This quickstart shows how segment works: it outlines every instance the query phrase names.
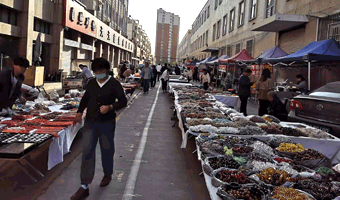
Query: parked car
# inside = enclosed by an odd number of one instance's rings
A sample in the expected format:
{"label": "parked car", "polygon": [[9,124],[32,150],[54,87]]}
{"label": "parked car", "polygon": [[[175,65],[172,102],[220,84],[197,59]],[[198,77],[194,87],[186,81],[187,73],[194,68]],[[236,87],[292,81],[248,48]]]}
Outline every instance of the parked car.
{"label": "parked car", "polygon": [[319,88],[312,92],[308,95],[299,95],[293,98],[290,103],[290,111],[288,116],[288,120],[294,122],[301,122],[312,126],[318,128],[335,136],[340,137],[340,81],[329,83]]}

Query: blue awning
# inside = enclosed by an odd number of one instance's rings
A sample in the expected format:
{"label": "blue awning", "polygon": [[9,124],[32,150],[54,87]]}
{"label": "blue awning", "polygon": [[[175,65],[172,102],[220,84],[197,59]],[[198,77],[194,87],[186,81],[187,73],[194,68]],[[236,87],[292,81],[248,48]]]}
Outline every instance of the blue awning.
{"label": "blue awning", "polygon": [[340,61],[340,45],[337,41],[332,38],[332,39],[325,40],[323,41],[313,42],[308,45],[300,50],[292,54],[283,57],[273,58],[265,58],[264,57],[263,62],[275,63],[282,62],[298,62],[319,61]]}

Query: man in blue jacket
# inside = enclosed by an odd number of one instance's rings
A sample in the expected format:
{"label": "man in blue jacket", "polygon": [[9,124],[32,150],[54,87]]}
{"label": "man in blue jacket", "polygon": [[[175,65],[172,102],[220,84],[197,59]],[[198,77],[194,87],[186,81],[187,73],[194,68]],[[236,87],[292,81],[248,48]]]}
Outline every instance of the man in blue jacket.
{"label": "man in blue jacket", "polygon": [[246,69],[243,74],[242,76],[241,74],[239,81],[239,85],[238,94],[241,102],[240,111],[242,113],[246,116],[247,116],[247,103],[248,99],[251,95],[251,86],[254,84],[250,81],[249,76],[250,76],[252,72],[250,69]]}

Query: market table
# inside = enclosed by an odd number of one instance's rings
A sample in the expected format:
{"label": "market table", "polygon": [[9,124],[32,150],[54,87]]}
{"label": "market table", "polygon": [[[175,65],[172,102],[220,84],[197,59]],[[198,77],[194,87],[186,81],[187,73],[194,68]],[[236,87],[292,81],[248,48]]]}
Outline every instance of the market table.
{"label": "market table", "polygon": [[230,107],[235,108],[237,107],[239,102],[239,98],[238,96],[224,95],[212,95],[216,100]]}
{"label": "market table", "polygon": [[192,84],[191,83],[187,83],[173,82],[169,82],[168,84],[169,88],[169,92],[171,93],[175,92],[173,90],[173,86],[179,86],[177,85],[188,86],[192,86]]}

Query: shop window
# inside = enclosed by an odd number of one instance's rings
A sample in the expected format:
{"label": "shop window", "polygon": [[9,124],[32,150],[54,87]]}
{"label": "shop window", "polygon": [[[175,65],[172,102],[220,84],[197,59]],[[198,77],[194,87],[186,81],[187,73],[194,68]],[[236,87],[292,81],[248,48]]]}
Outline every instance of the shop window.
{"label": "shop window", "polygon": [[227,29],[227,14],[223,17],[223,21],[222,34],[223,36],[226,35]]}
{"label": "shop window", "polygon": [[266,11],[266,18],[268,18],[274,15],[274,7],[275,3],[274,1],[276,0],[267,0]]}
{"label": "shop window", "polygon": [[245,5],[244,1],[243,1],[239,3],[239,14],[238,25],[241,26],[244,24],[245,9]]}
{"label": "shop window", "polygon": [[241,50],[241,43],[237,43],[239,44],[236,44],[235,50],[235,54],[239,53]]}
{"label": "shop window", "polygon": [[229,57],[233,56],[232,55],[232,46],[227,46],[227,52],[226,53],[228,54],[225,54]]}
{"label": "shop window", "polygon": [[221,21],[220,19],[217,23],[216,34],[216,38],[217,40],[220,36],[221,30]]}
{"label": "shop window", "polygon": [[229,28],[229,32],[233,31],[234,30],[235,16],[235,8],[231,10],[230,13],[230,18],[229,21],[230,19]]}
{"label": "shop window", "polygon": [[17,26],[17,20],[18,12],[17,12],[14,10],[0,5],[0,22],[6,23],[9,24],[16,26]]}
{"label": "shop window", "polygon": [[248,42],[247,40],[246,46],[247,44],[246,49],[251,56],[253,56],[253,40],[249,40]]}
{"label": "shop window", "polygon": [[257,16],[257,0],[250,0],[250,20],[255,19]]}
{"label": "shop window", "polygon": [[216,24],[214,24],[213,27],[213,34],[212,41],[214,41],[216,36]]}
{"label": "shop window", "polygon": [[48,22],[46,22],[37,18],[34,18],[34,31],[35,31],[46,34],[50,34],[51,33],[50,26],[51,28],[51,24]]}

